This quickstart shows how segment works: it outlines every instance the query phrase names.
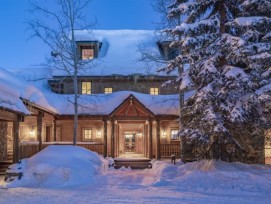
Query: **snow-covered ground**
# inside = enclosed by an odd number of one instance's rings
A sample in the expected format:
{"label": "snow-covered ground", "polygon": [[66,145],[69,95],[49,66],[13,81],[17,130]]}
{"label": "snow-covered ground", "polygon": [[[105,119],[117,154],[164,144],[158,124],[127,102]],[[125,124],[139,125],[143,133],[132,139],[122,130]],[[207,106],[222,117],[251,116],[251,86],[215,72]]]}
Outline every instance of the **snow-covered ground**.
{"label": "snow-covered ground", "polygon": [[108,161],[94,153],[79,147],[69,146],[51,146],[29,159],[24,160],[19,166],[14,165],[13,170],[19,169],[25,173],[20,181],[16,180],[6,185],[2,185],[2,189],[0,189],[0,204],[18,203],[22,204],[27,203],[78,203],[186,203],[195,203],[199,204],[212,203],[238,204],[242,203],[249,204],[262,203],[264,204],[271,203],[271,166],[259,165],[250,165],[239,163],[227,163],[219,161],[203,161],[184,164],[178,161],[176,166],[167,161],[152,161],[153,165],[153,169],[139,170],[133,170],[122,168],[118,170],[112,169],[108,169]]}

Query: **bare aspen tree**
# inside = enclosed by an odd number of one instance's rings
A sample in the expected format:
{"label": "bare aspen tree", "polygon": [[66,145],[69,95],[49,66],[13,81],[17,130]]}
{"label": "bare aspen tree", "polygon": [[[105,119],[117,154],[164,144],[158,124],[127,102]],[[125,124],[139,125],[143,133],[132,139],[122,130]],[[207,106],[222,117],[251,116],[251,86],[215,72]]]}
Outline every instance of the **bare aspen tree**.
{"label": "bare aspen tree", "polygon": [[53,8],[48,8],[45,1],[40,1],[32,2],[29,10],[32,15],[32,19],[29,20],[28,24],[32,32],[33,36],[37,37],[43,41],[51,50],[51,56],[46,66],[63,71],[73,80],[74,97],[72,101],[74,108],[74,121],[73,140],[73,144],[77,145],[78,114],[78,97],[80,96],[78,92],[78,75],[81,69],[89,69],[91,66],[91,60],[81,60],[79,51],[76,42],[76,30],[87,30],[89,31],[94,24],[87,24],[85,21],[85,11],[89,4],[89,0],[56,0],[56,6]]}

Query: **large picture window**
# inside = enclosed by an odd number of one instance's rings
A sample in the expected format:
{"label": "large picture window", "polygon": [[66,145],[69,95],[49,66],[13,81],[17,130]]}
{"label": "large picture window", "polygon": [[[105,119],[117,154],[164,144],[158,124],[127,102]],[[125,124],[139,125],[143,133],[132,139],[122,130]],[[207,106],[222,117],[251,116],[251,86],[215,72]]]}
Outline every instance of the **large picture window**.
{"label": "large picture window", "polygon": [[83,131],[83,140],[92,140],[92,129],[88,128],[83,128],[82,133]]}
{"label": "large picture window", "polygon": [[91,94],[91,84],[92,86],[91,82],[82,82],[82,94]]}
{"label": "large picture window", "polygon": [[177,129],[171,129],[171,140],[178,140],[179,138],[178,134],[179,130]]}
{"label": "large picture window", "polygon": [[159,88],[155,87],[151,88],[150,89],[150,94],[153,95],[158,95],[159,93]]}

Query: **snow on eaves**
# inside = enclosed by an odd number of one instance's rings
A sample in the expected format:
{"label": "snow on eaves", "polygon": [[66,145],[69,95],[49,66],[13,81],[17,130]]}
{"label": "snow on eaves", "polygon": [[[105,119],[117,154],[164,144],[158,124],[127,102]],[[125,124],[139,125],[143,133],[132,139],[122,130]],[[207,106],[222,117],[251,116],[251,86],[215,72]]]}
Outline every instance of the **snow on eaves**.
{"label": "snow on eaves", "polygon": [[[90,68],[78,74],[84,76],[102,76],[121,75],[125,76],[137,74],[146,75],[158,75],[162,76],[166,73],[158,73],[156,69],[160,66],[154,67],[148,67],[146,62],[140,61],[142,54],[139,49],[145,49],[152,52],[154,54],[160,56],[159,49],[157,43],[160,39],[155,35],[155,31],[149,30],[95,30],[91,32],[84,30],[80,30],[75,33],[76,37],[76,41],[98,41],[102,43],[98,58],[93,60],[93,62]],[[66,72],[60,69],[53,69],[53,76],[65,76],[68,74]]]}
{"label": "snow on eaves", "polygon": [[[117,108],[131,95],[137,99],[149,110],[156,115],[179,115],[179,105],[178,94],[174,95],[155,95],[145,94],[128,91],[121,91],[119,92],[115,92],[111,94],[101,94],[81,95],[78,101],[80,105],[79,106],[79,115],[107,115],[113,112]],[[55,105],[54,105],[61,115],[73,115],[73,106],[71,102],[73,99],[73,95],[58,95],[55,101]],[[191,93],[189,92],[185,96],[190,98]]]}
{"label": "snow on eaves", "polygon": [[[74,115],[74,110],[72,102],[74,98],[74,95],[61,94],[57,94],[50,91],[46,80],[35,80],[31,83],[26,81],[4,69],[0,69],[0,107],[10,109],[27,114],[30,114],[24,105],[21,99],[24,99],[36,105],[54,113],[61,115]],[[111,94],[101,94],[81,95],[78,100],[79,104],[79,115],[107,115],[113,112],[119,105],[132,94],[137,99],[149,110],[156,115],[179,115],[179,107],[178,94],[174,95],[155,95],[145,94],[128,91],[121,91],[119,92],[115,92]],[[191,96],[195,92],[189,92],[185,94],[185,99]]]}
{"label": "snow on eaves", "polygon": [[53,112],[57,113],[56,109],[50,105],[49,100],[45,95],[50,93],[49,92],[46,88],[41,86],[37,88],[37,84],[32,84],[27,82],[23,79],[20,78],[14,74],[2,68],[0,68],[0,107],[9,109],[26,114],[30,114],[30,113],[26,108],[21,99],[25,99],[26,100]]}

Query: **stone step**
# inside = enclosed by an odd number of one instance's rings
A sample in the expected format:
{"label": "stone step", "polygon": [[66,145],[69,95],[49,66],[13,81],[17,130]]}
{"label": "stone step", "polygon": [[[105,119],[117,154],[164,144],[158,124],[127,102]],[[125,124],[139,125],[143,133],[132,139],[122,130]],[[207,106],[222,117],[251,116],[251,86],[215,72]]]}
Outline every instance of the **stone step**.
{"label": "stone step", "polygon": [[130,167],[132,169],[143,169],[150,168],[152,167],[150,161],[152,160],[148,159],[114,159],[115,163],[114,167],[117,169],[121,168],[123,166],[127,168],[128,167]]}

